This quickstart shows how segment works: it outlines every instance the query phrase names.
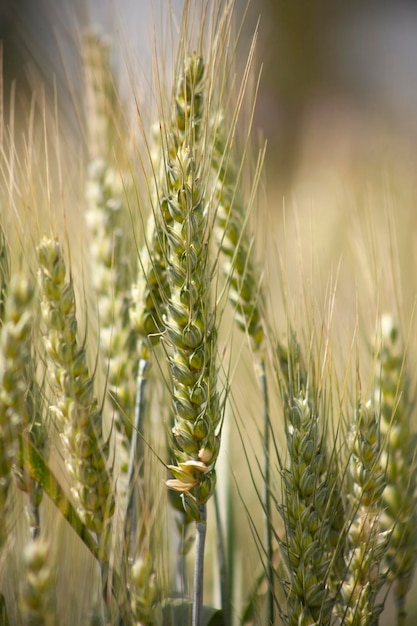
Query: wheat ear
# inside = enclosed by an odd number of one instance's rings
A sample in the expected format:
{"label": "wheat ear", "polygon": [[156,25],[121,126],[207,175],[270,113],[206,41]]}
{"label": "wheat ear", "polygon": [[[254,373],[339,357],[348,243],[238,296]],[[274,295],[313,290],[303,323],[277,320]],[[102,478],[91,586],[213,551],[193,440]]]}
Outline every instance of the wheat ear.
{"label": "wheat ear", "polygon": [[167,246],[166,251],[170,297],[167,305],[165,341],[170,350],[169,363],[171,373],[174,417],[173,450],[178,464],[168,466],[174,477],[166,482],[170,488],[182,493],[184,509],[196,522],[196,550],[194,584],[193,625],[201,624],[204,546],[206,529],[206,502],[214,494],[215,482],[214,466],[219,450],[221,421],[222,417],[217,386],[215,317],[210,305],[209,249],[210,206],[206,198],[206,176],[201,141],[201,125],[203,117],[204,65],[201,57],[195,54],[186,59],[179,82],[175,104],[178,132],[167,133],[169,151],[166,156],[166,177],[161,207]]}
{"label": "wheat ear", "polygon": [[224,120],[220,118],[217,124],[211,164],[214,178],[214,192],[216,204],[215,229],[216,237],[221,252],[220,267],[228,286],[227,293],[234,310],[234,319],[237,325],[249,338],[256,358],[258,375],[264,404],[264,434],[263,438],[264,454],[264,494],[265,544],[267,567],[268,593],[267,605],[268,609],[267,622],[272,625],[274,621],[273,565],[271,485],[270,468],[270,425],[269,404],[264,349],[264,331],[262,325],[261,307],[263,299],[258,271],[253,258],[253,242],[250,236],[247,221],[249,211],[245,207],[240,187],[242,173],[238,166],[239,161],[235,152],[231,147],[222,128]]}
{"label": "wheat ear", "polygon": [[[31,308],[34,292],[33,284],[22,277],[14,276],[8,286],[8,291],[0,337],[0,508],[2,520],[6,519],[12,467],[16,461],[18,448],[18,436],[29,421],[26,400],[28,388],[26,377],[26,366],[30,358],[30,344],[33,320],[33,314]],[[6,523],[1,523],[0,528],[0,546],[5,542]]]}
{"label": "wheat ear", "polygon": [[343,525],[344,520],[340,497],[337,491],[325,437],[319,426],[319,394],[314,379],[310,379],[302,362],[301,353],[294,332],[289,330],[288,348],[280,345],[278,355],[281,374],[280,386],[283,399],[288,459],[286,468],[279,457],[283,482],[283,503],[280,510],[285,527],[285,538],[279,540],[289,579],[282,580],[287,600],[287,613],[284,622],[290,626],[301,624],[311,625],[316,624],[329,625],[335,600],[335,592],[332,586],[332,568],[338,555],[334,543],[334,529]]}
{"label": "wheat ear", "polygon": [[44,343],[50,363],[50,372],[57,394],[57,400],[52,410],[58,421],[66,453],[66,464],[73,481],[72,492],[77,503],[79,515],[87,527],[99,535],[103,532],[106,523],[113,514],[114,506],[110,472],[107,466],[108,444],[104,441],[102,433],[102,417],[100,407],[94,394],[94,380],[89,373],[87,365],[85,348],[77,344],[77,323],[75,311],[75,300],[72,281],[67,278],[65,263],[61,246],[57,240],[44,238],[38,246],[39,276],[42,314],[44,322]]}
{"label": "wheat ear", "polygon": [[416,442],[416,433],[412,432],[411,423],[412,406],[409,395],[409,383],[398,328],[391,315],[384,315],[381,321],[381,342],[376,365],[377,379],[375,399],[379,414],[382,441],[381,462],[386,471],[386,485],[382,495],[382,512],[379,518],[379,523],[382,529],[390,532],[389,548],[384,556],[389,579],[394,581],[394,590],[397,606],[397,625],[404,626],[406,619],[405,599],[410,587],[417,556],[417,513],[415,501],[417,490],[417,471],[415,458]]}
{"label": "wheat ear", "polygon": [[386,485],[385,472],[381,466],[379,420],[374,407],[370,402],[364,404],[360,402],[355,412],[349,435],[350,458],[348,467],[350,480],[350,509],[348,515],[349,522],[347,532],[347,548],[345,557],[346,571],[340,590],[341,604],[338,609],[343,624],[350,626],[361,624],[365,626],[375,626],[378,622],[378,617],[383,607],[377,604],[377,595],[386,579],[386,570],[381,564],[388,545],[390,533],[382,532],[379,526],[379,518],[381,514],[381,495]]}
{"label": "wheat ear", "polygon": [[175,419],[174,434],[175,453],[179,466],[169,466],[176,479],[168,481],[168,486],[184,494],[184,506],[195,519],[199,519],[198,505],[207,501],[214,489],[214,470],[210,469],[217,457],[219,444],[217,432],[220,421],[220,412],[215,377],[215,339],[214,318],[209,305],[208,247],[206,243],[208,228],[208,208],[205,204],[201,155],[197,151],[196,138],[201,117],[201,100],[204,67],[200,57],[194,56],[187,60],[178,92],[191,99],[191,105],[183,103],[184,123],[188,129],[187,143],[179,144],[177,153],[167,164],[166,194],[167,206],[174,225],[166,224],[168,272],[170,288],[170,299],[167,307],[165,339],[172,351],[170,358],[173,388],[173,402]]}
{"label": "wheat ear", "polygon": [[262,297],[260,286],[259,274],[253,259],[253,240],[250,236],[247,223],[248,215],[240,188],[242,174],[238,166],[239,160],[227,140],[225,134],[221,129],[222,120],[220,120],[215,137],[212,160],[213,173],[215,184],[216,215],[215,220],[215,228],[216,236],[223,258],[221,264],[221,270],[229,283],[228,296],[235,310],[235,321],[240,328],[248,334],[255,352],[260,352],[264,339],[261,311]]}
{"label": "wheat ear", "polygon": [[130,304],[131,270],[135,260],[129,256],[134,247],[128,220],[129,214],[128,195],[132,185],[130,175],[120,172],[116,161],[118,149],[116,138],[117,130],[121,133],[121,107],[110,62],[110,47],[103,39],[91,33],[83,39],[83,56],[86,92],[87,120],[87,131],[90,162],[88,166],[85,187],[86,210],[85,217],[91,235],[89,248],[92,265],[92,286],[96,294],[100,326],[100,347],[107,366],[107,388],[113,404],[113,412],[121,458],[119,462],[122,472],[126,472],[128,464],[127,451],[132,431],[132,410],[135,394],[135,373],[137,358],[135,351],[135,343],[129,317]]}
{"label": "wheat ear", "polygon": [[20,596],[20,607],[23,624],[33,626],[53,626],[56,622],[56,617],[54,614],[52,604],[52,586],[53,582],[52,569],[50,563],[50,551],[48,545],[39,539],[37,540],[32,540],[25,546],[24,553],[24,570],[23,579]]}

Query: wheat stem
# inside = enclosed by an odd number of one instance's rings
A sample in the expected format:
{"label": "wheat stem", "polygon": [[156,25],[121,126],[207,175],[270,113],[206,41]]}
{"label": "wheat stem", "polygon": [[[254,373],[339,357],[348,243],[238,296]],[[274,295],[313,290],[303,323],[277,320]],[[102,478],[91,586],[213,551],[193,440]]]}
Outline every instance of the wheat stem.
{"label": "wheat stem", "polygon": [[206,518],[207,514],[206,508],[206,504],[200,504],[198,508],[199,519],[196,523],[196,538],[195,553],[194,576],[193,608],[192,617],[192,626],[201,626],[202,622],[203,595],[204,575],[204,562],[205,544],[207,528]]}
{"label": "wheat stem", "polygon": [[230,626],[230,609],[231,603],[230,592],[230,588],[228,576],[227,560],[226,553],[227,555],[220,513],[220,504],[216,489],[214,496],[214,502],[216,523],[217,535],[217,551],[219,562],[220,588],[221,600],[221,604],[225,626]]}
{"label": "wheat stem", "polygon": [[268,585],[267,600],[267,621],[268,625],[274,625],[274,582],[272,532],[272,514],[271,491],[271,475],[270,452],[270,430],[271,426],[270,421],[268,392],[264,357],[259,357],[259,379],[262,392],[264,411],[264,431],[263,435],[264,459],[264,470],[263,474],[264,494],[264,515],[265,537],[266,563],[266,576]]}
{"label": "wheat stem", "polygon": [[135,545],[137,514],[135,503],[134,491],[135,483],[139,478],[137,471],[143,472],[143,423],[145,411],[145,407],[144,396],[146,384],[146,374],[150,366],[149,362],[145,359],[139,359],[136,386],[137,390],[135,404],[135,411],[133,431],[130,446],[129,463],[127,477],[127,503],[124,524],[124,531],[125,541],[128,541],[128,545]]}

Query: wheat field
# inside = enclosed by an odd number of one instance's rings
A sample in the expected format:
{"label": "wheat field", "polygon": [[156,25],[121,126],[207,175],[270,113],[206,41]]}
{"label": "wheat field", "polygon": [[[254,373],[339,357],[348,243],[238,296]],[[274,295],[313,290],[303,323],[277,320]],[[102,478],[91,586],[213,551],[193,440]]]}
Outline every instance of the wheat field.
{"label": "wheat field", "polygon": [[[253,125],[261,74],[256,24],[249,44],[241,39],[243,28],[234,0],[186,1],[178,20],[173,7],[152,27],[153,57],[151,71],[145,73],[130,49],[92,29],[79,29],[77,42],[83,89],[72,86],[69,117],[62,115],[60,83],[56,83],[52,99],[39,80],[27,102],[14,101],[13,88],[1,112],[0,307],[0,625],[102,624],[124,626],[339,625],[414,624],[413,575],[417,553],[415,374],[416,356],[413,208],[413,175],[405,163],[385,179],[376,172],[319,171],[300,171],[291,195],[285,198],[263,172],[269,151]],[[125,64],[127,88],[113,60],[116,52]]]}

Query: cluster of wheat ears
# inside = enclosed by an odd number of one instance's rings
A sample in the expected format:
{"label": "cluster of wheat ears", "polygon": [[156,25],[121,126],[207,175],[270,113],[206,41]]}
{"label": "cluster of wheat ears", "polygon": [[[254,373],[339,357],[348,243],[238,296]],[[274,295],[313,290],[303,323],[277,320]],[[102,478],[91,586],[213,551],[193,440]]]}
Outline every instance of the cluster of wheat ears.
{"label": "cluster of wheat ears", "polygon": [[[197,12],[186,2],[172,76],[159,60],[155,65],[154,120],[137,104],[132,125],[112,72],[109,45],[96,34],[84,36],[85,116],[89,163],[81,162],[82,178],[62,172],[61,131],[47,132],[54,117],[40,97],[33,101],[25,138],[19,144],[11,119],[2,121],[0,285],[0,624],[63,624],[175,625],[284,624],[291,626],[378,624],[388,593],[394,600],[397,626],[406,624],[405,600],[411,584],[417,547],[415,436],[410,419],[414,402],[401,330],[391,315],[380,316],[374,340],[369,340],[372,377],[365,389],[357,366],[353,386],[335,382],[323,365],[324,339],[306,327],[298,333],[285,301],[284,335],[276,333],[267,313],[274,298],[258,263],[253,216],[264,151],[256,158],[251,137],[251,68],[253,45],[240,79],[237,67],[233,2],[209,2]],[[263,530],[258,527],[254,504],[246,505],[246,521],[232,515],[233,502],[244,498],[241,471],[248,464],[249,430],[237,428],[242,440],[231,442],[229,420],[241,425],[252,419],[250,407],[234,408],[236,354],[250,354],[258,380],[261,416],[250,436],[259,438],[258,461],[251,468]],[[260,566],[240,592],[235,534],[245,523]],[[239,449],[240,464],[232,463],[234,482],[225,487],[225,461],[230,443]]]}

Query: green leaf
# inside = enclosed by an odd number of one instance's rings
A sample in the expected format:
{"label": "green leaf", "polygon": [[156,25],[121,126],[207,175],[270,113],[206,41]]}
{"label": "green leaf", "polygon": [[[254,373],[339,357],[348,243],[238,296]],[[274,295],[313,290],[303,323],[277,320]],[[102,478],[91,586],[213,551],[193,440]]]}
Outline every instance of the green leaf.
{"label": "green leaf", "polygon": [[[183,626],[191,624],[192,616],[192,600],[181,598],[167,598],[161,602],[162,616],[162,626]],[[204,606],[202,616],[201,626],[225,626],[225,624],[222,611],[208,606]]]}
{"label": "green leaf", "polygon": [[[59,482],[40,453],[38,451],[29,438],[24,435],[19,435],[19,449],[18,458],[20,465],[39,485],[49,497],[83,542],[100,564],[103,565],[103,559],[97,543],[78,515],[77,511],[67,497]],[[120,579],[115,569],[112,573],[112,592],[117,601],[120,597],[122,588]]]}
{"label": "green leaf", "polygon": [[31,478],[36,481],[56,506],[96,559],[100,561],[98,544],[93,538],[91,534],[79,517],[74,507],[66,496],[60,484],[48,465],[28,437],[20,435],[19,457],[19,461],[22,468],[27,471]]}

